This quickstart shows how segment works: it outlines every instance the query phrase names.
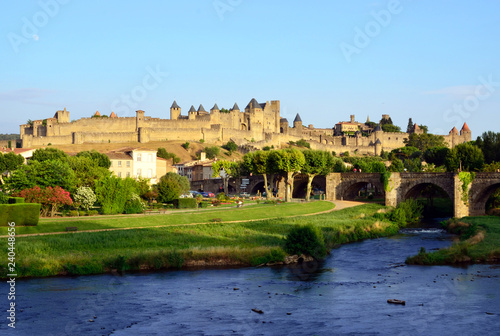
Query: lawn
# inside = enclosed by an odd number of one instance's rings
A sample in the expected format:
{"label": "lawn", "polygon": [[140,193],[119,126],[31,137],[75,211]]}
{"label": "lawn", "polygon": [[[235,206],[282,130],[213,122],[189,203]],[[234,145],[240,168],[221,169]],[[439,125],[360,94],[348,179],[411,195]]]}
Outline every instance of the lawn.
{"label": "lawn", "polygon": [[[107,272],[113,269],[124,270],[164,269],[189,265],[195,265],[200,262],[205,265],[255,265],[267,262],[282,261],[285,256],[283,249],[284,237],[295,224],[312,224],[321,227],[328,249],[343,243],[397,233],[399,228],[393,223],[379,221],[372,215],[384,207],[374,204],[369,204],[318,215],[287,218],[279,218],[248,222],[177,226],[167,226],[155,228],[23,237],[18,237],[16,241],[16,258],[17,274],[21,277],[69,274],[95,274]],[[201,221],[212,216],[226,216],[226,220],[252,218],[256,215],[265,216],[289,215],[295,213],[320,211],[331,207],[331,203],[319,202],[307,204],[292,204],[283,206],[240,209],[231,213],[218,211],[202,214],[185,214],[181,216],[209,216],[201,218],[189,219],[182,217],[185,222]],[[146,217],[150,220],[159,220],[163,217],[163,222],[172,215]],[[1,239],[0,246],[5,250],[7,246],[7,239]],[[6,262],[1,262],[2,274],[6,274]]]}
{"label": "lawn", "polygon": [[[16,227],[16,235],[57,232],[64,232],[66,227],[78,227],[78,231],[124,228],[166,226],[183,224],[202,223],[210,222],[215,218],[219,219],[223,222],[245,220],[251,220],[284,217],[308,214],[331,210],[335,207],[332,202],[320,201],[307,203],[282,203],[277,205],[261,204],[232,209],[220,210],[216,209],[196,210],[185,212],[180,212],[172,211],[167,214],[116,216],[105,216],[74,218],[48,219],[42,219],[37,226],[25,227]],[[7,227],[0,227],[0,235],[7,235]]]}

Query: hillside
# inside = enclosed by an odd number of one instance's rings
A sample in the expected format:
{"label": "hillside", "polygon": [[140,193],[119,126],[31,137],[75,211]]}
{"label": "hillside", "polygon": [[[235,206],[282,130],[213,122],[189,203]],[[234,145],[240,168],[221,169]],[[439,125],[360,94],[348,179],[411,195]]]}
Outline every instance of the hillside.
{"label": "hillside", "polygon": [[[196,159],[196,155],[202,151],[207,147],[215,146],[217,145],[197,142],[191,142],[188,151],[181,146],[185,141],[157,141],[143,144],[135,142],[123,143],[105,143],[89,144],[67,145],[53,145],[49,147],[60,149],[68,153],[76,153],[83,151],[96,150],[103,153],[121,149],[126,147],[133,148],[142,148],[156,150],[159,148],[165,148],[168,152],[173,153],[181,159],[181,163],[191,161]],[[227,151],[221,148],[219,158],[222,159],[238,159],[242,157],[242,154],[238,152],[232,154],[231,156],[227,155]],[[34,148],[40,148],[40,146]]]}

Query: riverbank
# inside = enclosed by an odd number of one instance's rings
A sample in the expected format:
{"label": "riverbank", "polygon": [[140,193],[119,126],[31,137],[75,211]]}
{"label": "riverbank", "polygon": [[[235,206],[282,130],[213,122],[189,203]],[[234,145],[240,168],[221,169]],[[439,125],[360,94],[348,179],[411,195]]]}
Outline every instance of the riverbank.
{"label": "riverbank", "polygon": [[[399,228],[396,224],[374,218],[375,213],[385,211],[383,205],[369,204],[318,215],[270,219],[258,221],[233,223],[219,223],[196,225],[168,226],[112,231],[20,237],[16,241],[16,270],[19,277],[42,277],[47,276],[97,274],[115,271],[155,270],[193,266],[229,265],[252,266],[271,262],[282,262],[286,255],[283,250],[284,238],[293,226],[299,224],[312,224],[321,228],[328,250],[343,243],[396,234]],[[280,206],[267,208],[267,213],[276,211]],[[3,239],[0,246],[7,249],[7,240]],[[6,263],[2,262],[2,274],[6,274]],[[154,220],[153,216],[147,218]]]}
{"label": "riverbank", "polygon": [[448,248],[429,253],[423,249],[416,255],[409,258],[405,261],[409,264],[428,265],[467,264],[480,263],[496,263],[500,261],[500,217],[492,216],[481,216],[479,217],[465,217],[461,219],[454,219],[447,222],[445,227],[449,232],[460,235],[460,241]]}

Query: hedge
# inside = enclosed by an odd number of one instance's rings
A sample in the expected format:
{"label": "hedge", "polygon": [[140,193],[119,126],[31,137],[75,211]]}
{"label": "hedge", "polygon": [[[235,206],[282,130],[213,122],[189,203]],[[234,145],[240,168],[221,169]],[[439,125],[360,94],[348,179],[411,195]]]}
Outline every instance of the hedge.
{"label": "hedge", "polygon": [[15,204],[0,204],[0,226],[8,226],[8,222],[15,222],[17,226],[35,226],[38,224],[41,206],[41,204],[33,203],[19,203]]}
{"label": "hedge", "polygon": [[25,203],[25,199],[22,197],[10,197],[8,201],[8,204],[18,204]]}
{"label": "hedge", "polygon": [[180,209],[193,208],[197,208],[197,204],[196,199],[192,198],[180,198],[182,199],[177,199],[173,200],[173,205],[174,203],[175,208]]}

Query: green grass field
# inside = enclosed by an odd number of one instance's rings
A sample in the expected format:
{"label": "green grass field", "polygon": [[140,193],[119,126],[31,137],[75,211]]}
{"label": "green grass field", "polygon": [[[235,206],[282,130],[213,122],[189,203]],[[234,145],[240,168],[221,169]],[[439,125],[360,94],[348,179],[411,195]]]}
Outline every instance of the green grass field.
{"label": "green grass field", "polygon": [[[17,273],[19,277],[60,275],[67,274],[95,274],[107,272],[113,269],[124,270],[163,269],[193,265],[200,261],[209,265],[216,263],[223,265],[255,265],[267,262],[282,261],[285,255],[283,248],[285,236],[295,224],[312,224],[321,228],[328,248],[332,248],[336,245],[357,240],[395,234],[400,229],[395,224],[376,220],[373,216],[382,206],[375,204],[369,204],[318,215],[287,218],[279,218],[249,222],[175,226],[154,228],[23,237],[16,238],[16,263]],[[180,214],[175,221],[173,215],[109,219],[80,225],[119,227],[130,225],[143,226],[145,219],[152,225],[188,223],[200,221],[204,222],[207,218],[219,217],[229,220],[253,219],[259,216],[282,216],[303,213],[309,213],[330,209],[333,204],[326,202],[311,203],[242,208],[233,210],[202,213],[188,213]],[[5,250],[7,246],[7,239],[1,239],[0,246]],[[6,274],[6,261],[1,261],[2,274]],[[40,223],[40,227],[60,223]]]}
{"label": "green grass field", "polygon": [[[332,202],[320,201],[307,203],[284,203],[276,205],[262,204],[223,210],[216,209],[196,210],[185,212],[179,212],[173,211],[167,214],[163,214],[126,216],[105,216],[74,218],[46,219],[42,219],[37,226],[16,227],[16,235],[29,234],[59,232],[64,232],[66,227],[73,226],[78,227],[78,231],[108,229],[174,225],[211,222],[215,218],[220,218],[222,222],[232,221],[274,218],[308,214],[331,210],[335,207]],[[0,227],[0,235],[7,235],[7,227]]]}

